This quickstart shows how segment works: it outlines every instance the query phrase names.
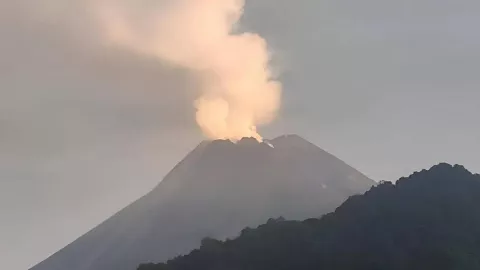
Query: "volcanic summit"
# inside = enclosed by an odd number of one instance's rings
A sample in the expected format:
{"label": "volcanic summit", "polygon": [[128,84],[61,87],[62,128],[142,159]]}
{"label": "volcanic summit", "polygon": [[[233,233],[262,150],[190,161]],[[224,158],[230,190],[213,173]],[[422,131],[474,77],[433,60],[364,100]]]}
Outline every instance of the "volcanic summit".
{"label": "volcanic summit", "polygon": [[244,227],[260,225],[270,218],[282,217],[299,220],[321,215],[332,211],[352,195],[362,193],[369,189],[375,182],[337,158],[297,135],[287,135],[262,142],[252,138],[245,138],[235,143],[226,140],[206,141],[201,143],[178,164],[151,192],[125,208],[66,247],[30,270],[131,270],[145,262],[160,262],[188,252],[199,246],[204,237],[224,238],[236,236]]}

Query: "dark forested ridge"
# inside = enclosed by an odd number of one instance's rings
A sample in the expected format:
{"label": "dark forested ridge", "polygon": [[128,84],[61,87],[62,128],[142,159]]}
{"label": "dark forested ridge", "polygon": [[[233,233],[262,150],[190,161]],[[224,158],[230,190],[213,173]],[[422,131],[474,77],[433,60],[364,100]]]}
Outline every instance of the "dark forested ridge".
{"label": "dark forested ridge", "polygon": [[467,270],[480,269],[480,176],[472,174],[463,167],[440,164],[428,170],[416,173],[409,177],[400,179],[396,184],[385,182],[373,188],[364,195],[354,196],[349,199],[334,212],[319,219],[311,219],[301,222],[273,219],[255,229],[246,229],[242,231],[241,236],[233,240],[221,241],[206,239],[202,241],[201,248],[185,256],[179,257],[164,264],[147,264],[139,266],[139,270],[275,270],[291,269],[306,270],[312,269],[351,270],[391,270],[400,269],[419,270],[432,269],[436,270],[449,269]]}

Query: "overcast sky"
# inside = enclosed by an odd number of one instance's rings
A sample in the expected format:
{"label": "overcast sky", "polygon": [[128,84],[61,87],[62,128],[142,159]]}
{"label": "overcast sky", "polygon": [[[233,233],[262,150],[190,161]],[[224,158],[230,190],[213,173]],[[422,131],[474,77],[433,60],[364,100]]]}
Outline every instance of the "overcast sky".
{"label": "overcast sky", "polygon": [[[99,46],[96,41],[95,25],[91,25],[82,1],[65,0],[21,1],[0,0],[0,269],[23,270],[44,259],[152,188],[176,163],[203,139],[195,124],[192,103],[195,97],[189,72],[124,50]],[[282,112],[277,121],[261,131],[268,137],[289,133],[297,133],[347,162],[375,180],[393,180],[442,161],[464,164],[474,172],[480,172],[480,128],[478,124],[480,89],[480,2],[472,0],[249,0],[242,27],[260,32],[271,44],[276,68],[285,87]]]}

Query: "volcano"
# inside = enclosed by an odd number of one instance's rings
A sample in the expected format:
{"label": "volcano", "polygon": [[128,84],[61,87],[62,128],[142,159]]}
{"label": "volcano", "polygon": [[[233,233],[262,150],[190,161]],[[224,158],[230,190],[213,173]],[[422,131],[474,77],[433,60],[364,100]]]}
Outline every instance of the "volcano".
{"label": "volcano", "polygon": [[375,182],[340,160],[311,143],[296,135],[288,135],[261,143],[252,138],[245,138],[235,143],[223,140],[203,142],[173,169],[156,188],[49,258],[30,269],[33,270],[135,270],[141,262],[160,262],[188,252],[199,246],[202,239],[206,237],[221,239],[235,236],[247,226],[255,226],[264,223],[267,219],[281,217],[298,220],[319,216],[332,211],[352,195],[366,192]]}

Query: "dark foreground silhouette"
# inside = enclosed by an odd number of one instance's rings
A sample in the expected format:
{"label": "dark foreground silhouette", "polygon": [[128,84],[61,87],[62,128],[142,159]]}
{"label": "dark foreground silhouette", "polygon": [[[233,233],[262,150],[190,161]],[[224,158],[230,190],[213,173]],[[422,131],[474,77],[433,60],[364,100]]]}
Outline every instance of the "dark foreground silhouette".
{"label": "dark foreground silhouette", "polygon": [[302,222],[273,219],[256,229],[244,229],[238,239],[223,241],[204,239],[201,244],[201,248],[185,256],[179,257],[164,264],[147,264],[139,266],[139,270],[281,270],[285,269],[300,270],[320,269],[333,270],[393,270],[397,269],[420,270],[430,269],[435,270],[449,269],[474,270],[480,269],[480,176],[472,174],[463,167],[440,164],[427,171],[416,173],[408,178],[402,178],[395,184],[385,182],[373,188],[364,195],[351,197],[333,213],[326,215],[320,219],[310,219]]}

